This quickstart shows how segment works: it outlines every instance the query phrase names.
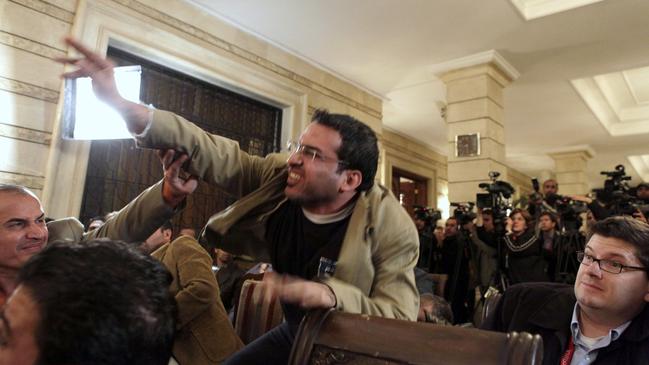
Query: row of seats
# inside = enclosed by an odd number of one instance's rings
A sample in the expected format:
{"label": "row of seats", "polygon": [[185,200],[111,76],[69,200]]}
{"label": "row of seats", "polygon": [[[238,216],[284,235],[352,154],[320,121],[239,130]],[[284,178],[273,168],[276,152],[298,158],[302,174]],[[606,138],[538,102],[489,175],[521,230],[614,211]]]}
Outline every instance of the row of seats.
{"label": "row of seats", "polygon": [[[543,345],[540,336],[513,332],[508,334],[474,329],[405,321],[347,313],[331,310],[311,311],[301,323],[292,350],[289,363],[293,365],[314,364],[431,364],[513,364],[536,365],[542,363]],[[242,289],[234,327],[244,343],[248,343],[282,322],[283,318],[279,301],[274,297],[269,303],[264,299],[259,280],[245,280]],[[492,311],[501,296],[496,295],[487,299],[482,315],[483,319]]]}

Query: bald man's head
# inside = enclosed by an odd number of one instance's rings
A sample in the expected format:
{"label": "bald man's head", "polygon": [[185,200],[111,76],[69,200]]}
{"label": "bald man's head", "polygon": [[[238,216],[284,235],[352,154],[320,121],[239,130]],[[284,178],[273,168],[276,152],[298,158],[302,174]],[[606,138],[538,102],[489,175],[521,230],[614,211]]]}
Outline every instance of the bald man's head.
{"label": "bald man's head", "polygon": [[18,270],[29,258],[43,249],[49,239],[43,209],[37,196],[29,190],[21,186],[5,184],[0,184],[0,268],[8,270]]}

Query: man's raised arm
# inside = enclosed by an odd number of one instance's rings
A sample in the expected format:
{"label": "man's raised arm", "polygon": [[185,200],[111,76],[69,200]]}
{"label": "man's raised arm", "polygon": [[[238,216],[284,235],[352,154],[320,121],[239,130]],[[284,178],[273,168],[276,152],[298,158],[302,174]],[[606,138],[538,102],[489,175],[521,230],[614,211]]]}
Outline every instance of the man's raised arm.
{"label": "man's raised arm", "polygon": [[93,91],[99,99],[116,109],[122,116],[126,122],[128,128],[131,133],[138,134],[142,133],[146,127],[149,119],[149,109],[145,106],[124,99],[118,92],[114,76],[114,64],[99,54],[92,51],[73,38],[67,37],[64,42],[73,48],[81,54],[81,57],[65,57],[57,58],[56,61],[65,65],[73,65],[79,68],[76,70],[64,73],[62,77],[74,79],[82,77],[90,77],[92,80]]}

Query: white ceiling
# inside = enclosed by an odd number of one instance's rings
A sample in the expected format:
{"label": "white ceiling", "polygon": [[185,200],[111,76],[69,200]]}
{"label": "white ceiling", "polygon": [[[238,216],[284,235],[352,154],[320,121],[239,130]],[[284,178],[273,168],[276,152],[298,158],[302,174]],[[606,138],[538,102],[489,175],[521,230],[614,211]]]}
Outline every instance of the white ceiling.
{"label": "white ceiling", "polygon": [[[595,157],[589,161],[588,176],[592,187],[601,187],[603,179],[599,171],[612,170],[616,164],[625,164],[634,184],[641,182],[637,169],[648,178],[649,164],[649,146],[647,141],[649,127],[649,0],[606,0],[552,14],[562,9],[538,8],[545,6],[582,5],[590,0],[377,0],[187,0],[216,16],[279,46],[384,98],[383,122],[385,127],[421,141],[442,153],[447,154],[446,126],[438,111],[445,102],[445,85],[433,74],[440,64],[485,51],[496,50],[520,73],[520,77],[505,89],[506,154],[509,165],[532,176],[542,175],[555,168],[549,153],[586,147],[595,151]],[[524,13],[531,12],[531,17],[549,14],[525,21]],[[513,3],[523,6],[520,11]]]}

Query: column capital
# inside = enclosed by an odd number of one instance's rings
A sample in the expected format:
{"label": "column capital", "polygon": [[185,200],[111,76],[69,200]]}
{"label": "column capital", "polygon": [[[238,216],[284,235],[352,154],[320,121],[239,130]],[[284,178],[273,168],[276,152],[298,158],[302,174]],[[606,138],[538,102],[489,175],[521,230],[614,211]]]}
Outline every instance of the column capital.
{"label": "column capital", "polygon": [[590,159],[594,157],[596,153],[590,146],[585,145],[581,146],[575,146],[570,148],[554,151],[547,154],[555,160],[572,159],[578,158],[585,161]]}
{"label": "column capital", "polygon": [[504,57],[494,50],[487,51],[437,64],[433,66],[433,73],[439,77],[446,84],[456,80],[478,76],[486,74],[490,76],[495,80],[503,87],[516,80],[521,75]]}

